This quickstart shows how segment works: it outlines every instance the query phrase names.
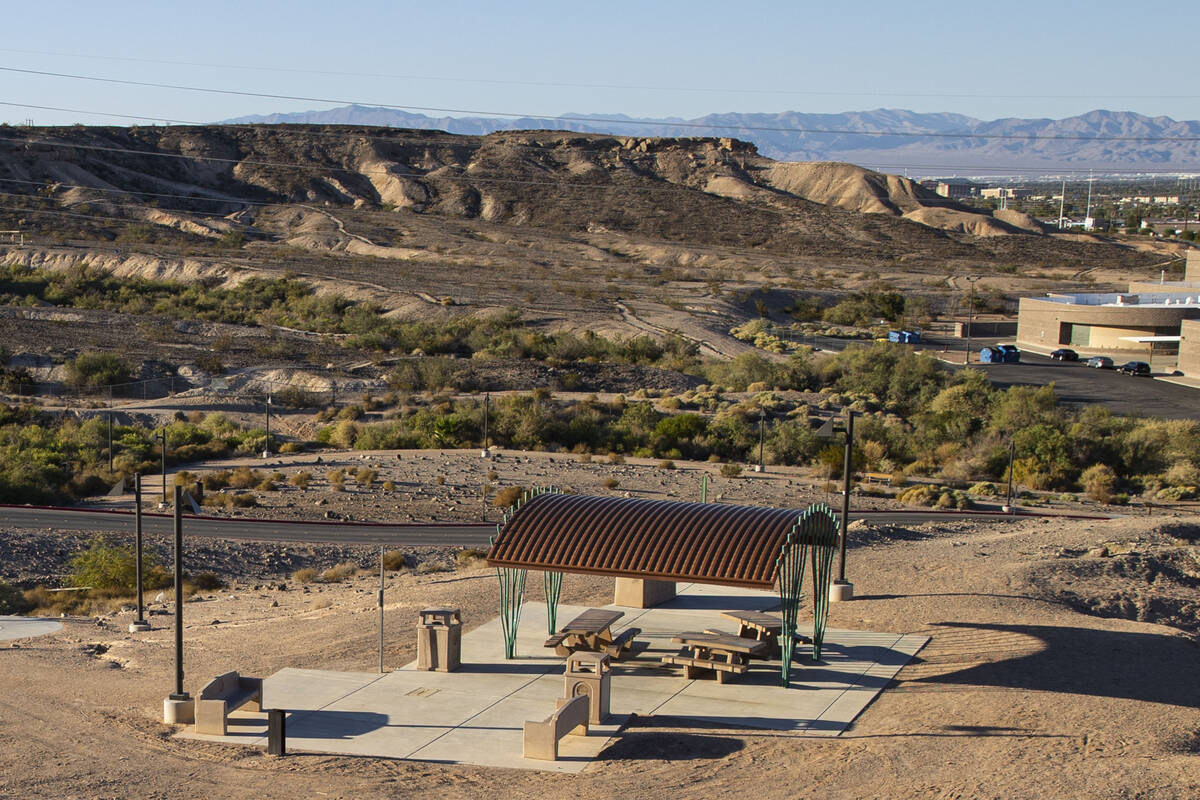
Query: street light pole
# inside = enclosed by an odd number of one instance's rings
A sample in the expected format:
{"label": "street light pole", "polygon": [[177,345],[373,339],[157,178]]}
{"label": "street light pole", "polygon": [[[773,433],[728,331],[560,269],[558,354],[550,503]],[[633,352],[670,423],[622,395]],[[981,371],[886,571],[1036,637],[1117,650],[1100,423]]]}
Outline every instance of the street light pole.
{"label": "street light pole", "polygon": [[969,283],[970,287],[969,316],[966,340],[966,355],[965,362],[968,366],[971,358],[971,341],[973,318],[975,303],[975,284],[980,278],[980,276],[967,276],[966,279]]}
{"label": "street light pole", "polygon": [[764,436],[765,414],[764,409],[760,408],[759,421],[759,457],[758,472],[765,472],[764,459]]}
{"label": "street light pole", "polygon": [[129,632],[134,632],[150,630],[150,626],[145,617],[144,609],[143,576],[143,538],[141,473],[135,473],[134,478],[135,512],[135,546],[136,568],[137,598],[137,617],[129,626]]}
{"label": "street light pole", "polygon": [[483,450],[481,455],[486,459],[490,453],[489,446],[489,415],[490,393],[485,393],[483,408],[484,413],[483,426]]}
{"label": "street light pole", "polygon": [[271,396],[269,394],[266,399],[265,437],[265,441],[263,454],[263,458],[267,458],[271,455],[270,422]]}
{"label": "street light pole", "polygon": [[843,487],[842,510],[840,523],[838,576],[833,583],[830,596],[831,600],[840,601],[850,600],[853,596],[853,584],[846,579],[846,559],[850,498],[853,440],[854,411],[847,408],[846,437],[843,468]]}
{"label": "street light pole", "polygon": [[1013,464],[1015,453],[1015,442],[1010,442],[1010,447],[1008,471],[1008,484],[1006,505],[1010,514],[1013,513],[1012,501],[1013,491]]}
{"label": "street light pole", "polygon": [[166,457],[167,445],[166,433],[165,428],[160,431],[161,443],[161,467],[162,487],[161,496],[164,507],[167,502]]}
{"label": "street light pole", "polygon": [[107,422],[108,448],[108,472],[111,474],[113,470],[113,425],[111,412],[109,412]]}

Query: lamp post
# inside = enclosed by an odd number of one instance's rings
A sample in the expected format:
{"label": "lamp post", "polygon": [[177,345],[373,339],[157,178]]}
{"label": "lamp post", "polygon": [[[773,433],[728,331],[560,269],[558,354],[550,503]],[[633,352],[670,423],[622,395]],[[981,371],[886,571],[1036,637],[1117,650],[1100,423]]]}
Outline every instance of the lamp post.
{"label": "lamp post", "polygon": [[161,439],[161,475],[162,479],[161,502],[165,508],[167,501],[166,457],[167,447],[166,431],[164,427],[160,432],[159,436]]}
{"label": "lamp post", "polygon": [[142,498],[141,473],[135,473],[134,478],[135,510],[135,546],[137,597],[137,617],[129,626],[130,633],[150,630],[151,626],[145,618],[144,609],[143,578],[143,545]]}
{"label": "lamp post", "polygon": [[481,455],[484,459],[490,457],[489,440],[489,415],[490,393],[485,393],[483,408],[483,449]]}
{"label": "lamp post", "polygon": [[262,456],[264,458],[270,457],[271,453],[270,424],[271,396],[268,394],[266,398],[265,409],[265,437],[264,450]]}
{"label": "lamp post", "polygon": [[1013,464],[1015,453],[1015,442],[1010,442],[1010,447],[1008,471],[1008,481],[1006,505],[1009,513],[1013,513],[1012,501],[1013,491]]}
{"label": "lamp post", "polygon": [[108,459],[108,472],[111,474],[113,470],[113,425],[111,412],[109,412],[107,416]]}
{"label": "lamp post", "polygon": [[971,357],[971,340],[975,299],[975,283],[979,280],[981,276],[965,276],[970,286],[969,317],[967,329],[966,344],[966,354],[965,363],[969,365]]}
{"label": "lamp post", "polygon": [[760,407],[759,418],[759,454],[757,471],[761,473],[765,471],[764,460],[764,437],[765,415],[765,410]]}
{"label": "lamp post", "polygon": [[847,408],[846,435],[843,468],[843,486],[842,509],[840,524],[838,576],[831,587],[830,599],[836,601],[845,601],[853,598],[853,584],[846,579],[846,559],[852,464],[854,411]]}

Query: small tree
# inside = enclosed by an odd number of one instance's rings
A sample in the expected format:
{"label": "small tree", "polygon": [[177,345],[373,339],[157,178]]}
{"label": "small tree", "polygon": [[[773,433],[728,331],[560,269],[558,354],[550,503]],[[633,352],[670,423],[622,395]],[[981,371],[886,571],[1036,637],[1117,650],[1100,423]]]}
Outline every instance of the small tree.
{"label": "small tree", "polygon": [[1105,464],[1095,464],[1083,472],[1080,481],[1087,496],[1094,501],[1107,504],[1112,500],[1112,491],[1116,482],[1115,472]]}

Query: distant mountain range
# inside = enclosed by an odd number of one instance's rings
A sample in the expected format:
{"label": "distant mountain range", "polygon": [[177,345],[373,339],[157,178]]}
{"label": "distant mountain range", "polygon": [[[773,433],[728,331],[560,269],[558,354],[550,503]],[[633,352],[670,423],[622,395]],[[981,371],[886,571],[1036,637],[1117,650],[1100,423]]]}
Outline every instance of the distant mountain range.
{"label": "distant mountain range", "polygon": [[1165,116],[1149,117],[1135,113],[1098,110],[1066,119],[1002,119],[987,121],[950,113],[921,113],[892,109],[834,114],[781,113],[713,114],[691,120],[634,118],[618,115],[568,114],[553,119],[464,117],[432,117],[386,108],[352,105],[328,110],[240,117],[224,123],[354,125],[444,130],[453,133],[480,135],[503,130],[564,130],[642,137],[731,137],[753,142],[764,156],[787,161],[845,161],[894,173],[907,172],[911,175],[1043,174],[1093,168],[1100,172],[1151,170],[1200,174],[1200,121],[1178,121]]}

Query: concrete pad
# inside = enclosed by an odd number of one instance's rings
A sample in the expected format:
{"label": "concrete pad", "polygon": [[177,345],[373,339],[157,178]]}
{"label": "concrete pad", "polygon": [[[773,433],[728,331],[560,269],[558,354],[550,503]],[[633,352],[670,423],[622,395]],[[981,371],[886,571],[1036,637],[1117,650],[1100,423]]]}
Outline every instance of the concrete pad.
{"label": "concrete pad", "polygon": [[48,619],[5,615],[0,617],[0,641],[8,641],[41,636],[56,632],[62,628],[61,623]]}
{"label": "concrete pad", "polygon": [[[462,637],[462,669],[452,673],[420,671],[413,662],[385,675],[285,668],[264,681],[264,708],[287,708],[287,749],[579,773],[612,741],[631,714],[657,715],[750,728],[760,728],[809,736],[838,736],[927,640],[926,636],[828,629],[821,662],[813,662],[799,649],[788,688],[780,685],[779,662],[753,662],[749,672],[728,684],[718,684],[712,676],[684,680],[681,670],[662,667],[661,657],[680,648],[670,639],[684,630],[733,629],[735,624],[719,615],[725,610],[772,610],[779,600],[769,592],[680,584],[677,598],[654,609],[607,607],[626,612],[613,632],[632,626],[641,628],[637,657],[613,663],[611,716],[605,725],[593,726],[587,736],[569,735],[560,741],[560,760],[552,762],[522,758],[523,722],[548,718],[564,690],[564,661],[542,646],[547,634],[545,605],[536,602],[523,605],[514,659],[505,660],[499,618],[487,621]],[[197,735],[190,727],[181,737],[265,747],[266,714],[240,711],[231,715],[227,737]],[[561,605],[558,616],[560,624],[586,609]]]}

